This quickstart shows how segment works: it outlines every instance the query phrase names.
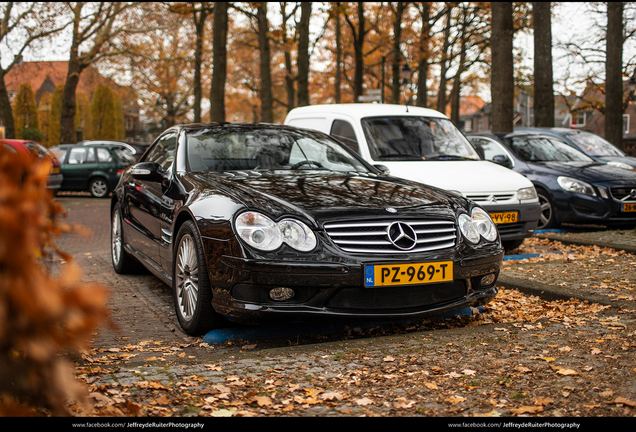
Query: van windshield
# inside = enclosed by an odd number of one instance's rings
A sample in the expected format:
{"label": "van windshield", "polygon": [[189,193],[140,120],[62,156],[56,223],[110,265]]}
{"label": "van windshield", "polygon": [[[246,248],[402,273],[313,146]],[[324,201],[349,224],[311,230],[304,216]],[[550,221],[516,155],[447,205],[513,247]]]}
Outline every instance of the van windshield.
{"label": "van windshield", "polygon": [[388,117],[371,117],[362,119],[362,125],[371,155],[374,160],[397,161],[430,160],[480,160],[479,155],[467,140],[450,120],[442,118],[410,116],[392,116]]}

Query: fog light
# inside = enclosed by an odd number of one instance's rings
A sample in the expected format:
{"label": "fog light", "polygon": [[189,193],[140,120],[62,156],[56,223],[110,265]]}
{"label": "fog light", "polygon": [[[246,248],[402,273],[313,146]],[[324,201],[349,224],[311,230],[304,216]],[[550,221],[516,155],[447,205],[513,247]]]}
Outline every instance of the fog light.
{"label": "fog light", "polygon": [[293,289],[284,287],[278,287],[270,290],[269,293],[270,298],[275,301],[284,301],[289,300],[293,298],[295,293]]}
{"label": "fog light", "polygon": [[480,285],[481,287],[491,285],[495,282],[496,276],[493,272],[492,274],[489,274],[481,278]]}

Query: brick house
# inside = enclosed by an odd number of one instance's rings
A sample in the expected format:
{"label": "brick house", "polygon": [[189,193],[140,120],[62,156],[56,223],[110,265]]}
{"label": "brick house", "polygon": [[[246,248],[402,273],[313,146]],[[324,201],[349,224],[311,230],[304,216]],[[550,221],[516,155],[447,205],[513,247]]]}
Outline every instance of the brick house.
{"label": "brick house", "polygon": [[[56,86],[65,83],[68,67],[68,61],[40,61],[38,62],[24,62],[13,67],[5,76],[5,83],[11,103],[17,93],[21,84],[29,83],[32,87],[39,110],[51,110],[48,105],[39,106],[44,93],[53,93]],[[133,90],[129,87],[118,85],[115,81],[100,74],[95,67],[90,66],[82,72],[77,89],[77,93],[83,93],[90,101],[96,87],[101,84],[106,84],[120,95],[124,112],[125,128],[127,140],[134,140],[141,130],[139,119],[140,110]],[[2,120],[0,116],[0,126],[2,126]]]}

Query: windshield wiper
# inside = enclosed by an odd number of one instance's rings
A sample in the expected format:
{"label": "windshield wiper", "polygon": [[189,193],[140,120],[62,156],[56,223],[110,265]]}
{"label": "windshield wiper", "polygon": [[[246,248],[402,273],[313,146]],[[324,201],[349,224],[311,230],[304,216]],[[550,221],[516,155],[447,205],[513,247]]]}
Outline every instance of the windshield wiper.
{"label": "windshield wiper", "polygon": [[379,159],[383,160],[392,159],[396,159],[417,160],[421,160],[423,159],[419,156],[410,154],[388,154],[384,155],[379,155]]}
{"label": "windshield wiper", "polygon": [[463,156],[455,155],[436,155],[438,156],[426,157],[425,160],[477,160],[475,159]]}

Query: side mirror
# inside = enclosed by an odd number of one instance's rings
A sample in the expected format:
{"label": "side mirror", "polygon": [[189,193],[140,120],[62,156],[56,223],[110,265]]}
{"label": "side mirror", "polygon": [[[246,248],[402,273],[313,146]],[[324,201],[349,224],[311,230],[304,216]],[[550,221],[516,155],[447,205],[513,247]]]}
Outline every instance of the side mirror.
{"label": "side mirror", "polygon": [[144,163],[139,163],[133,166],[131,170],[131,174],[133,178],[140,180],[154,181],[155,182],[162,183],[166,178],[166,173],[163,169],[158,163],[154,162],[142,162]]}
{"label": "side mirror", "polygon": [[501,165],[505,167],[510,168],[512,167],[512,163],[508,157],[504,155],[496,155],[492,157],[492,162]]}
{"label": "side mirror", "polygon": [[390,170],[387,166],[379,164],[375,164],[374,167],[379,170],[381,175],[388,176],[390,175]]}

